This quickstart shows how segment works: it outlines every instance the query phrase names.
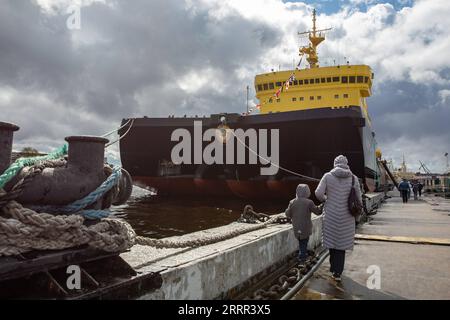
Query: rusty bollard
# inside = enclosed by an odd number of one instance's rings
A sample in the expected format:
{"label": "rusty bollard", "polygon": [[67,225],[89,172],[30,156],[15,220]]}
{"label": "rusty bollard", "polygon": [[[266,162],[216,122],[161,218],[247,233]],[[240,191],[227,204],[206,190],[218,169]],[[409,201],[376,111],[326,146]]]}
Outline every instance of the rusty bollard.
{"label": "rusty bollard", "polygon": [[0,175],[10,166],[11,162],[12,149],[13,139],[13,135],[15,131],[19,130],[19,127],[15,125],[10,123],[0,122]]}
{"label": "rusty bollard", "polygon": [[[97,188],[106,179],[106,175],[104,171],[104,148],[108,140],[100,137],[84,136],[73,136],[65,138],[69,145],[67,166],[63,167],[49,168],[45,168],[40,175],[36,176],[17,200],[21,203],[28,204],[63,205],[67,204],[84,197]],[[29,168],[24,168],[19,176],[14,179],[8,186],[10,187],[22,177],[28,173]]]}

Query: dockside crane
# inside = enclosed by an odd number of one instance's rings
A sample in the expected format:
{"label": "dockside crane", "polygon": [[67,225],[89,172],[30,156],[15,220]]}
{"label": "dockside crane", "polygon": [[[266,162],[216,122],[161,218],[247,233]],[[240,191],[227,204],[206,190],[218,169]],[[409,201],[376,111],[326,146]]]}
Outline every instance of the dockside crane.
{"label": "dockside crane", "polygon": [[389,176],[391,180],[394,184],[398,191],[398,183],[394,176],[389,168],[389,167],[386,160],[383,160],[379,159],[378,161],[383,167]]}
{"label": "dockside crane", "polygon": [[421,166],[419,168],[419,173],[422,168],[425,172],[425,173],[430,175],[432,174],[430,170],[428,168],[423,162],[419,160],[419,162]]}

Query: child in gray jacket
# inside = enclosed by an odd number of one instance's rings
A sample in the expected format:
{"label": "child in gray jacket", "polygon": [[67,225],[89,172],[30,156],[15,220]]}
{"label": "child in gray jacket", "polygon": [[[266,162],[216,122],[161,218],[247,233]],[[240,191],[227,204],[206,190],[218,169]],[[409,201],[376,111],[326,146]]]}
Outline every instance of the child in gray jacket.
{"label": "child in gray jacket", "polygon": [[308,185],[304,184],[298,184],[296,191],[296,198],[290,201],[289,205],[285,212],[286,216],[292,220],[293,229],[296,237],[299,241],[299,256],[298,256],[300,264],[304,264],[308,256],[307,253],[307,247],[310,235],[312,234],[311,212],[317,215],[322,215],[322,208],[315,205],[313,201],[309,199],[311,193]]}

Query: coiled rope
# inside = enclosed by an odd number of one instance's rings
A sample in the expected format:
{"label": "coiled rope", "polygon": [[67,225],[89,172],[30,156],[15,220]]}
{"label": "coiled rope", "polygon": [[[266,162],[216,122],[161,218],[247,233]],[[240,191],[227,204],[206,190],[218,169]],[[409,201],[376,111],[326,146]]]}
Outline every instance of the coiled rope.
{"label": "coiled rope", "polygon": [[0,256],[5,256],[16,255],[33,250],[57,250],[69,248],[87,244],[94,248],[109,252],[121,252],[127,250],[134,244],[135,238],[135,232],[128,223],[114,219],[103,219],[98,223],[88,227],[84,225],[84,217],[77,215],[61,215],[57,216],[46,213],[38,213],[30,209],[24,207],[15,201],[10,201],[2,210],[5,217],[0,216]]}
{"label": "coiled rope", "polygon": [[[24,166],[34,164],[23,178],[7,193],[0,187],[0,256],[16,255],[33,250],[59,250],[86,244],[97,249],[109,252],[123,252],[134,245],[136,235],[133,229],[127,222],[116,219],[105,219],[110,213],[105,210],[84,210],[104,196],[119,183],[121,172],[121,167],[109,168],[110,175],[99,187],[84,198],[62,207],[55,207],[47,206],[47,210],[53,209],[60,214],[62,210],[63,215],[57,215],[46,212],[37,212],[30,208],[26,208],[16,201],[28,184],[48,166],[56,167],[65,165],[65,160],[54,161],[47,160],[67,153],[67,149],[60,149],[48,156],[29,158],[14,163],[2,176],[5,183],[13,178],[12,172],[19,173]],[[83,225],[86,219],[102,219],[97,223],[90,226]]]}

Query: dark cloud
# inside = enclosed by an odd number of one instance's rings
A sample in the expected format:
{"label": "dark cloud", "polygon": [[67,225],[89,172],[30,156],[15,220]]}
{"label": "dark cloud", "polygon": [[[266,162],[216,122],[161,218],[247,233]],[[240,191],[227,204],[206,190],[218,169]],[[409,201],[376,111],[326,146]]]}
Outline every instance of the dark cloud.
{"label": "dark cloud", "polygon": [[420,166],[419,161],[425,162],[433,170],[440,171],[444,170],[443,154],[450,149],[450,129],[448,125],[450,117],[450,104],[442,99],[438,93],[442,86],[438,85],[415,84],[403,81],[398,82],[388,81],[376,87],[373,97],[369,99],[370,112],[377,135],[377,141],[384,151],[386,156],[395,160],[398,165],[404,155],[411,169],[417,170]]}
{"label": "dark cloud", "polygon": [[369,99],[371,115],[374,121],[375,127],[381,136],[400,136],[404,135],[410,137],[415,138],[426,135],[434,135],[442,133],[442,129],[446,127],[450,116],[450,106],[446,103],[442,103],[441,97],[437,94],[440,86],[434,85],[424,85],[401,81],[397,82],[388,81],[382,84],[375,90],[373,98]]}
{"label": "dark cloud", "polygon": [[[309,20],[292,17],[310,9],[302,3],[286,4],[285,13],[290,25],[274,22],[273,15],[281,13],[248,16],[232,11],[221,15],[214,11],[215,7],[201,2],[172,0],[144,0],[95,2],[81,9],[81,30],[69,30],[66,26],[65,8],[57,5],[54,14],[47,13],[33,1],[6,0],[0,3],[0,95],[1,121],[17,122],[22,128],[16,139],[17,145],[33,145],[43,150],[60,145],[64,136],[76,134],[101,134],[118,125],[122,118],[131,116],[204,115],[222,111],[241,112],[245,106],[245,86],[253,83],[254,75],[280,63],[290,64],[296,49],[283,43],[287,40],[294,44],[295,31],[306,30]],[[393,6],[380,6],[367,15],[355,12],[354,21],[345,27],[337,21],[342,14],[332,15],[334,28],[327,43],[334,44],[332,39],[351,38],[350,48],[355,47],[353,36],[358,37],[364,45],[354,49],[348,56],[368,56],[376,72],[384,72],[368,102],[380,146],[397,160],[404,153],[418,160],[422,151],[416,148],[417,143],[434,143],[431,164],[441,169],[439,162],[441,150],[450,149],[450,130],[447,124],[450,114],[448,102],[439,95],[439,91],[449,87],[444,83],[397,80],[403,69],[396,71],[396,77],[390,78],[388,72],[380,67],[385,61],[381,48],[389,49],[388,54],[394,57],[389,39],[384,38],[372,48],[372,36],[394,22]],[[346,47],[327,48],[326,44],[321,53],[325,58]],[[450,79],[448,66],[436,72],[444,79]],[[426,34],[423,38],[423,48],[440,42],[431,42]],[[323,25],[328,27],[327,15],[320,15]],[[286,36],[287,30],[292,30],[292,35]],[[350,12],[342,15],[349,18]]]}
{"label": "dark cloud", "polygon": [[[70,31],[66,26],[67,14],[50,15],[43,13],[40,7],[31,2],[10,0],[0,4],[0,87],[12,89],[14,98],[1,107],[6,119],[20,124],[22,128],[18,140],[40,137],[56,139],[71,133],[99,133],[118,123],[122,117],[146,115],[163,116],[182,113],[192,114],[199,113],[207,114],[223,110],[242,111],[242,96],[237,97],[234,90],[227,96],[207,88],[228,87],[232,84],[236,89],[252,83],[252,78],[241,79],[233,72],[243,66],[254,68],[258,65],[258,52],[273,46],[281,32],[262,22],[247,20],[238,15],[228,17],[224,19],[214,19],[201,7],[191,10],[178,0],[160,1],[135,0],[132,4],[122,1],[113,1],[107,5],[98,2],[81,9],[81,30]],[[195,96],[180,90],[177,80],[192,71],[201,71],[210,67],[226,78],[217,77]],[[32,99],[39,94],[41,99]],[[138,101],[137,96],[144,97]]]}

